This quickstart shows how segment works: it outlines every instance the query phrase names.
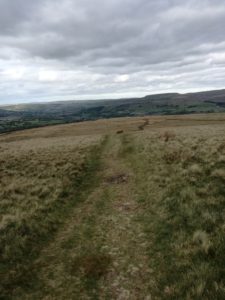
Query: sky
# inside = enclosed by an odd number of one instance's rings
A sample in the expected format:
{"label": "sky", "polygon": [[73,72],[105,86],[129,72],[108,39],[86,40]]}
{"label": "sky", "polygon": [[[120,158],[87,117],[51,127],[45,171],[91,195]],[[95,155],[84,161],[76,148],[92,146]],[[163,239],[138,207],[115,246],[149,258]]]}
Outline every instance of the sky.
{"label": "sky", "polygon": [[61,100],[101,99],[144,96],[148,94],[172,92],[190,92],[225,88],[225,0],[68,0],[0,0],[0,104]]}

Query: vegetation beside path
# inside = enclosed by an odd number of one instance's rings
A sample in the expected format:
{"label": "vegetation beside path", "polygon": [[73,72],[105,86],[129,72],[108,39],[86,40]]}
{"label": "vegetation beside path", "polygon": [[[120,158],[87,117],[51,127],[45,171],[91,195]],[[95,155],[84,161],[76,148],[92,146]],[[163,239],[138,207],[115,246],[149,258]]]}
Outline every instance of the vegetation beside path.
{"label": "vegetation beside path", "polygon": [[176,129],[133,136],[129,135],[123,137],[123,156],[136,175],[135,185],[137,193],[137,201],[143,209],[143,213],[139,219],[143,227],[147,243],[149,262],[155,282],[151,290],[152,299],[225,299],[225,293],[225,225],[224,221],[225,203],[224,183],[225,175],[225,146],[222,132],[209,127],[189,130],[186,128]]}
{"label": "vegetation beside path", "polygon": [[[10,160],[2,160],[4,176],[1,180],[5,201],[0,202],[5,214],[1,220],[1,241],[5,245],[0,249],[4,254],[0,265],[5,272],[1,274],[1,295],[3,299],[117,299],[121,300],[180,299],[225,299],[225,255],[224,224],[225,202],[224,184],[225,176],[225,149],[223,125],[179,126],[167,130],[163,127],[152,129],[150,122],[145,121],[136,131],[111,135],[99,142],[81,148],[67,145],[59,155],[58,147],[35,152],[27,164],[28,154],[20,156],[12,155]],[[27,173],[35,177],[35,181],[23,180]],[[42,185],[41,189],[35,188],[37,183]],[[10,177],[15,185],[9,185]],[[54,184],[57,192],[52,194]],[[20,174],[19,180],[14,174]]]}
{"label": "vegetation beside path", "polygon": [[[1,207],[6,210],[2,218],[0,230],[1,234],[0,241],[0,250],[1,254],[0,265],[0,294],[2,299],[12,299],[16,298],[21,299],[22,295],[33,289],[43,289],[37,279],[39,271],[34,263],[35,259],[39,256],[43,247],[53,239],[55,235],[69,217],[72,209],[85,200],[90,191],[98,184],[99,179],[97,173],[101,165],[101,154],[107,139],[104,139],[100,144],[96,144],[82,149],[72,147],[67,148],[60,152],[52,148],[37,153],[32,156],[29,153],[24,157],[19,156],[20,162],[17,157],[12,157],[11,161],[3,161],[3,165],[5,173],[10,171],[15,174],[14,182],[11,187],[8,182],[3,184]],[[6,173],[2,181],[7,179]],[[22,183],[26,184],[24,191]],[[15,200],[11,205],[10,200]]]}

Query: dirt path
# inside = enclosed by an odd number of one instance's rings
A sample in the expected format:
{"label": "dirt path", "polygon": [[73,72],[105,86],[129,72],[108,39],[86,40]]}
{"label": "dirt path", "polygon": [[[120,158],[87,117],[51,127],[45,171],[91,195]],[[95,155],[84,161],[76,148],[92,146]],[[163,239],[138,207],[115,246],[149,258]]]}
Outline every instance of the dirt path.
{"label": "dirt path", "polygon": [[103,167],[100,174],[101,181],[98,187],[89,195],[88,199],[77,206],[64,226],[58,233],[54,240],[42,252],[36,263],[36,267],[38,271],[38,285],[34,293],[27,295],[23,299],[117,299],[121,300],[130,299],[151,299],[151,287],[154,283],[151,277],[151,270],[148,265],[148,257],[146,253],[146,239],[139,222],[142,211],[135,200],[134,184],[135,176],[125,163],[122,155],[123,149],[123,143],[121,143],[121,137],[113,136],[109,140],[103,153]]}
{"label": "dirt path", "polygon": [[135,200],[134,187],[135,176],[125,163],[121,155],[123,151],[123,146],[120,140],[113,138],[108,146],[109,151],[105,155],[105,165],[106,163],[105,177],[106,187],[109,191],[110,196],[110,207],[109,220],[107,228],[107,239],[105,243],[105,248],[109,249],[113,262],[109,272],[102,280],[102,289],[101,293],[102,299],[114,299],[150,299],[151,271],[148,267],[148,258],[146,254],[146,244],[144,235],[138,219],[142,212]]}

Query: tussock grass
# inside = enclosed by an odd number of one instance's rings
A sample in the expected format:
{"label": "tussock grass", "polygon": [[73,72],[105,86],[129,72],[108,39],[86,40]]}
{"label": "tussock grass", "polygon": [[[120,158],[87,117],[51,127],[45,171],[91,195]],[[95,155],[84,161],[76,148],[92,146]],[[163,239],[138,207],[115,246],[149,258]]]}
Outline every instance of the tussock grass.
{"label": "tussock grass", "polygon": [[134,151],[134,144],[133,144],[131,136],[127,134],[123,134],[121,137],[121,143],[122,145],[119,152],[119,156],[123,158],[124,157],[125,157],[130,154]]}
{"label": "tussock grass", "polygon": [[165,131],[161,136],[162,139],[166,142],[171,141],[169,140],[174,140],[175,138],[175,133],[172,131]]}
{"label": "tussock grass", "polygon": [[154,271],[152,275],[156,280],[155,290],[153,292],[153,298],[162,299],[225,299],[225,237],[224,233],[225,193],[224,187],[225,169],[223,158],[225,153],[224,138],[221,128],[196,127],[190,128],[173,128],[173,136],[165,132],[159,134],[147,132],[125,139],[132,141],[132,152],[126,152],[126,160],[133,169],[137,175],[136,185],[139,203],[143,206],[145,212],[140,219],[149,242],[149,255],[150,265]]}
{"label": "tussock grass", "polygon": [[111,263],[111,258],[109,255],[103,254],[86,254],[88,255],[83,255],[79,257],[77,257],[73,260],[71,268],[71,272],[76,274],[78,272],[82,272],[84,277],[88,280],[94,280],[92,279],[98,280],[106,273],[107,273],[108,268]]}
{"label": "tussock grass", "polygon": [[1,157],[0,166],[1,170],[0,177],[0,206],[1,210],[0,221],[0,271],[0,292],[2,299],[10,299],[14,295],[18,295],[22,289],[30,289],[35,281],[36,271],[32,264],[34,260],[40,252],[41,248],[52,238],[59,228],[64,222],[70,211],[77,203],[83,199],[82,195],[88,192],[97,179],[94,175],[100,164],[101,149],[104,145],[104,140],[101,145],[95,144],[91,144],[79,147],[76,143],[71,143],[64,148],[61,144],[59,139],[58,145],[51,146],[51,143],[46,147],[31,150],[14,152],[6,151],[4,156]]}
{"label": "tussock grass", "polygon": [[[225,224],[224,220],[225,206],[225,149],[223,120],[217,121],[217,116],[182,116],[155,117],[146,119],[144,130],[140,130],[144,118],[133,118],[105,120],[38,129],[0,136],[0,298],[5,299],[175,299],[225,299],[225,293]],[[100,142],[102,135],[109,131],[113,133],[109,140],[107,138]]]}

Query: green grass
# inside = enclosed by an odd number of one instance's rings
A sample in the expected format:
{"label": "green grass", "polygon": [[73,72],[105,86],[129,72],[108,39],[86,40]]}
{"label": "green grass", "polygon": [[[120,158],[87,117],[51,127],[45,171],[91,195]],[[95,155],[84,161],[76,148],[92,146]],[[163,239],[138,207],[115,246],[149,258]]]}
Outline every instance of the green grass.
{"label": "green grass", "polygon": [[[80,250],[73,260],[68,262],[70,266],[69,270],[73,276],[77,276],[81,277],[81,281],[84,288],[91,299],[98,299],[99,289],[99,282],[103,276],[107,275],[108,269],[112,262],[112,258],[109,254],[104,252],[101,248],[106,237],[106,232],[99,233],[98,228],[101,223],[101,217],[106,213],[107,209],[107,204],[109,196],[106,189],[99,197],[95,202],[92,212],[87,217],[86,215],[85,223],[80,227],[79,232],[81,249]],[[76,240],[72,240],[72,244],[76,243]]]}

